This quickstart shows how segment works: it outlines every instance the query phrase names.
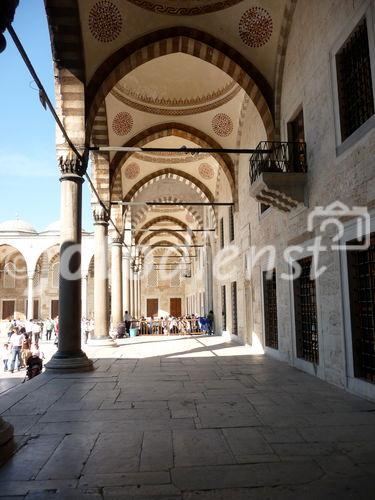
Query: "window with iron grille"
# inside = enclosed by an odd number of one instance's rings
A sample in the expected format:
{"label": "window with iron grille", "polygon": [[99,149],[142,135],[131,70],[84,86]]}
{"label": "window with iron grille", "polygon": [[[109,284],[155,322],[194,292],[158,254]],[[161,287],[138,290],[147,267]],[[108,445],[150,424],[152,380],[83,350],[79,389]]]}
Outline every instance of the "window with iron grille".
{"label": "window with iron grille", "polygon": [[312,257],[307,257],[298,261],[301,267],[301,273],[299,278],[294,280],[294,295],[295,317],[296,340],[297,348],[297,357],[316,364],[320,363],[319,362],[318,327],[317,316],[316,291],[316,284],[315,280],[310,278],[312,261]]}
{"label": "window with iron grille", "polygon": [[301,150],[300,144],[305,142],[304,119],[303,108],[297,114],[294,119],[290,121],[287,125],[288,141],[291,143],[289,149],[289,171],[300,171],[299,165],[305,162],[305,154],[304,150]]}
{"label": "window with iron grille", "polygon": [[234,233],[234,215],[233,206],[230,206],[229,209],[229,229],[230,241],[233,241],[235,236]]}
{"label": "window with iron grille", "polygon": [[222,314],[222,330],[225,331],[227,327],[227,323],[226,304],[226,289],[225,285],[221,287],[221,294]]}
{"label": "window with iron grille", "polygon": [[[370,245],[367,250],[349,251],[347,253],[351,317],[352,329],[352,338],[354,373],[355,377],[360,378],[375,384],[375,233],[370,234]],[[351,241],[350,246],[359,242]]]}
{"label": "window with iron grille", "polygon": [[224,221],[222,217],[220,220],[220,248],[224,248]]}
{"label": "window with iron grille", "polygon": [[263,282],[264,304],[264,312],[265,334],[265,346],[275,349],[278,349],[278,335],[277,312],[276,278],[276,272],[274,269],[271,276],[268,280],[268,271],[263,272]]}
{"label": "window with iron grille", "polygon": [[231,286],[232,302],[232,334],[234,335],[238,335],[238,328],[237,307],[237,284],[236,282],[232,282]]}
{"label": "window with iron grille", "polygon": [[348,137],[374,114],[374,101],[371,71],[367,25],[366,18],[363,18],[345,42],[336,55],[336,60],[339,106],[339,108],[342,142]]}

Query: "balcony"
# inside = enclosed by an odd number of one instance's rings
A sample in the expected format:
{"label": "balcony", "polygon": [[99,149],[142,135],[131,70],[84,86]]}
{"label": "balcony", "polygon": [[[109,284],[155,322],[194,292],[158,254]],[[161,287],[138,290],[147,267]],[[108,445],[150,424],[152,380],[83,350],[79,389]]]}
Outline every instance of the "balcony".
{"label": "balcony", "polygon": [[283,212],[288,212],[295,208],[300,204],[304,204],[305,196],[305,186],[307,178],[306,147],[306,143],[302,142],[280,142],[262,141],[257,147],[257,152],[250,157],[250,195],[259,202],[269,205]]}

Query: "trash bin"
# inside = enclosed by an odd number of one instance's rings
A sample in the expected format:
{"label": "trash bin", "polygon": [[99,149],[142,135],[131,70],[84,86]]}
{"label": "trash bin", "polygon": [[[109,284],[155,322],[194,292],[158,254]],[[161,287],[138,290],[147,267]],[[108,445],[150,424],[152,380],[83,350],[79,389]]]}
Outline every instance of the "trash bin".
{"label": "trash bin", "polygon": [[130,337],[136,337],[138,334],[138,327],[134,327],[130,328]]}

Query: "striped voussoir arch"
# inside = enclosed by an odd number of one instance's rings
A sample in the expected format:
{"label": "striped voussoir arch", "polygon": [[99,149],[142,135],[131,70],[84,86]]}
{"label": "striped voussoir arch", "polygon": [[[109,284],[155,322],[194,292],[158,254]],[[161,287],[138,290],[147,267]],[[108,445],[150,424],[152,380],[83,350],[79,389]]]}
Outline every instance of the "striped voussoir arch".
{"label": "striped voussoir arch", "polygon": [[202,200],[206,199],[207,201],[212,202],[214,201],[214,196],[207,186],[193,176],[183,171],[171,168],[166,168],[155,171],[144,177],[129,190],[124,196],[123,201],[128,202],[132,200],[137,195],[151,185],[160,180],[171,179],[176,180],[185,184],[199,195]]}
{"label": "striped voussoir arch", "polygon": [[146,235],[144,235],[143,240],[141,235],[141,239],[136,242],[140,246],[148,244],[153,238],[162,237],[175,237],[179,242],[183,244],[187,244],[189,243],[187,239],[176,231],[165,229],[166,230],[162,230],[159,232],[154,232],[150,234]]}
{"label": "striped voussoir arch", "polygon": [[77,0],[45,0],[45,6],[50,32],[55,71],[55,84],[56,110],[72,142],[79,147],[83,147],[85,143],[85,68],[78,2]]}
{"label": "striped voussoir arch", "polygon": [[[170,122],[151,127],[138,134],[123,146],[134,146],[141,147],[146,145],[151,142],[161,138],[173,136],[183,138],[199,146],[220,149],[221,145],[205,133],[195,128],[185,124]],[[117,152],[113,158],[110,166],[111,174],[111,190],[113,199],[121,199],[120,193],[121,191],[121,167],[133,153]],[[235,170],[233,162],[229,154],[214,154],[212,155],[221,167],[227,179],[231,189],[233,201],[237,199],[237,194],[235,178]]]}
{"label": "striped voussoir arch", "polygon": [[[166,202],[175,203],[177,207],[182,209],[193,218],[193,223],[198,228],[203,229],[204,225],[203,219],[201,215],[198,211],[194,206],[186,205],[179,205],[177,204],[183,200],[172,196],[162,196],[153,201],[162,202]],[[132,219],[132,227],[135,231],[135,229],[146,217],[149,212],[153,210],[153,207],[149,206],[146,206],[141,209],[137,211],[136,215]],[[166,217],[165,215],[161,217]]]}
{"label": "striped voussoir arch", "polygon": [[285,60],[289,37],[291,27],[295,10],[297,4],[297,0],[287,0],[284,12],[277,49],[275,71],[274,81],[275,93],[275,140],[280,140],[281,129],[280,131],[281,123],[281,103],[282,85]]}
{"label": "striped voussoir arch", "polygon": [[[139,228],[134,230],[134,235],[135,233],[134,240],[136,245],[145,233],[139,230],[144,230],[161,223],[166,224],[164,223],[169,222],[173,224],[175,229],[177,225],[179,229],[186,229],[186,234],[189,234],[192,240],[195,241],[196,237],[194,233],[188,233],[189,228],[187,224],[180,220],[175,217],[165,215],[165,216],[156,217],[145,224]],[[155,235],[165,232],[165,231],[169,232],[173,231],[174,234],[179,234],[172,230],[174,229],[168,227],[164,229],[160,229],[160,233],[156,230],[152,232]],[[157,227],[152,229],[158,229]]]}
{"label": "striped voussoir arch", "polygon": [[199,30],[180,26],[160,30],[143,36],[125,45],[110,56],[98,69],[91,80],[87,88],[87,101],[89,105],[87,120],[87,132],[90,137],[96,115],[105,98],[115,85],[125,76],[136,68],[158,57],[176,53],[184,53],[201,59],[216,66],[227,74],[244,89],[254,103],[261,116],[269,139],[273,139],[274,125],[272,111],[273,95],[272,90],[263,75],[243,56],[233,48],[216,38]]}

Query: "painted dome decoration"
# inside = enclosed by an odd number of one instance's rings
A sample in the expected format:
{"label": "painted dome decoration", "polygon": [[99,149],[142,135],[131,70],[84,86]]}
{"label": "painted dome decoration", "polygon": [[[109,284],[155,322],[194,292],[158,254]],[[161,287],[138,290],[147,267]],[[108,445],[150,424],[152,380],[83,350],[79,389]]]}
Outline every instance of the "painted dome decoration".
{"label": "painted dome decoration", "polygon": [[0,223],[0,232],[26,233],[31,234],[36,234],[37,232],[32,226],[32,225],[27,222],[20,219],[16,219],[14,220],[10,220]]}
{"label": "painted dome decoration", "polygon": [[254,48],[263,46],[268,42],[271,37],[273,30],[273,24],[271,16],[268,11],[260,7],[253,7],[244,12],[240,20],[239,27],[239,34],[243,42],[250,47]]}
{"label": "painted dome decoration", "polygon": [[227,137],[232,133],[233,129],[233,124],[232,120],[227,114],[223,113],[218,113],[213,117],[212,122],[212,127],[214,132],[218,135],[222,137]]}
{"label": "painted dome decoration", "polygon": [[133,163],[128,164],[126,168],[125,169],[125,177],[128,179],[133,179],[137,178],[140,172],[140,166],[135,162],[131,162]]}
{"label": "painted dome decoration", "polygon": [[105,43],[111,42],[119,36],[122,28],[122,17],[118,7],[108,0],[101,0],[94,4],[89,13],[89,28],[93,37],[99,41]]}
{"label": "painted dome decoration", "polygon": [[115,134],[122,136],[126,135],[130,132],[133,127],[133,119],[131,115],[127,112],[119,112],[114,118],[112,124],[112,128]]}
{"label": "painted dome decoration", "polygon": [[197,0],[128,0],[132,3],[140,7],[151,11],[155,13],[167,15],[174,15],[189,16],[206,14],[222,10],[237,4],[242,0],[201,0],[197,2]]}

